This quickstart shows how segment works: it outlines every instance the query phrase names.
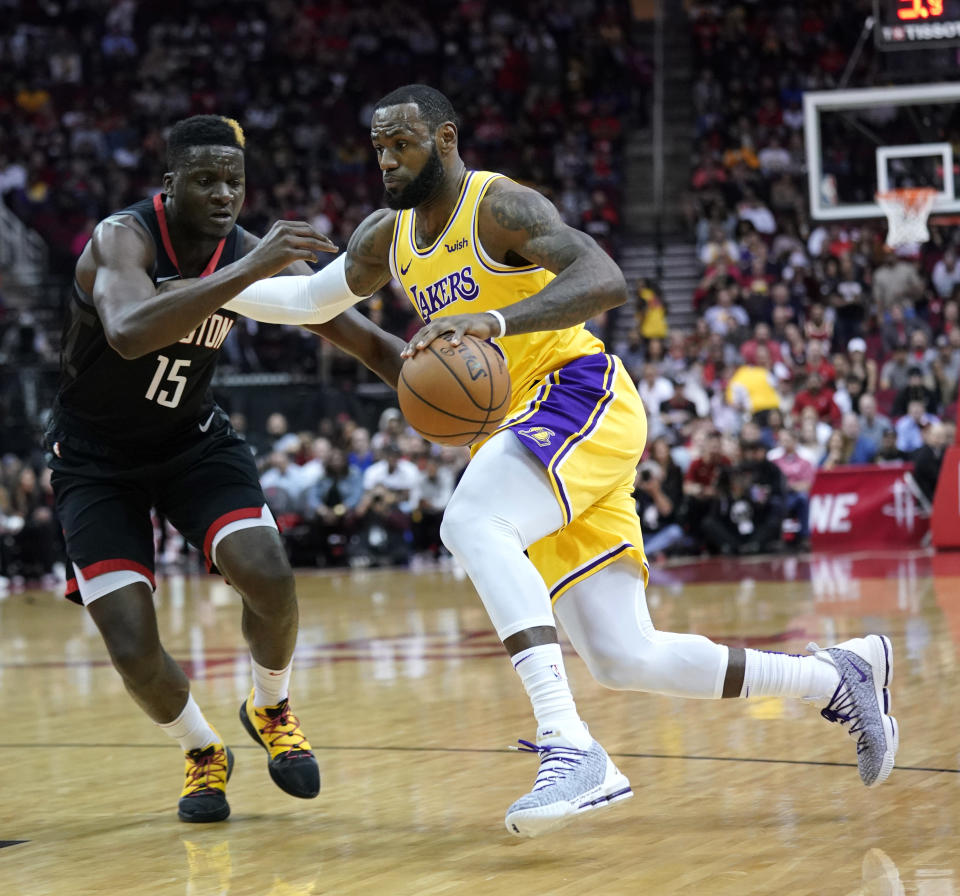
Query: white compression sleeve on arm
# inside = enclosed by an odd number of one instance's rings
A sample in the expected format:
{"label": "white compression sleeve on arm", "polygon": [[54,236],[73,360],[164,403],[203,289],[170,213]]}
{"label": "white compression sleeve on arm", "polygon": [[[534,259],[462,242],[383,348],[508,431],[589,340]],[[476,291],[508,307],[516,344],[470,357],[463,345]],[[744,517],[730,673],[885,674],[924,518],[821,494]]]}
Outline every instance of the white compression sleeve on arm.
{"label": "white compression sleeve on arm", "polygon": [[345,255],[341,254],[335,260],[313,275],[281,276],[258,281],[246,288],[222,307],[262,323],[289,324],[313,324],[327,322],[358,302],[369,297],[355,295],[348,286],[345,274]]}

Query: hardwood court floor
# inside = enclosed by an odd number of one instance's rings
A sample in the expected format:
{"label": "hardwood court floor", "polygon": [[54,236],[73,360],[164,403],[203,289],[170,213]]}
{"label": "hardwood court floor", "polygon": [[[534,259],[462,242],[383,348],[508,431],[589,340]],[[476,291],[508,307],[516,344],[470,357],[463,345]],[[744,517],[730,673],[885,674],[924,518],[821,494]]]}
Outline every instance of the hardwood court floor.
{"label": "hardwood court floor", "polygon": [[164,579],[156,595],[165,643],[193,677],[195,697],[236,752],[229,822],[207,826],[182,825],[174,815],[183,766],[178,750],[138,711],[123,690],[85,613],[50,593],[11,594],[0,606],[0,896],[139,894],[194,896],[306,896],[310,894],[653,894],[871,896],[960,894],[960,562],[958,558],[905,555],[690,563],[658,569],[648,595],[660,629],[699,632],[730,643],[799,652],[810,639],[826,644],[869,631],[886,631],[895,643],[894,709],[903,731],[898,767],[885,785],[867,790],[858,780],[852,739],[819,718],[816,707],[795,700],[691,701],[605,690],[593,683],[580,660],[570,655],[568,667],[582,713],[634,786],[636,798],[588,815],[544,840],[518,841],[503,830],[504,809],[534,780],[536,760],[505,748],[534,732],[527,702],[468,582],[450,570],[341,572],[300,576],[302,628],[291,696],[320,760],[324,787],[317,800],[300,803],[277,790],[267,777],[264,752],[247,740],[235,713],[249,686],[236,596],[217,578]]}

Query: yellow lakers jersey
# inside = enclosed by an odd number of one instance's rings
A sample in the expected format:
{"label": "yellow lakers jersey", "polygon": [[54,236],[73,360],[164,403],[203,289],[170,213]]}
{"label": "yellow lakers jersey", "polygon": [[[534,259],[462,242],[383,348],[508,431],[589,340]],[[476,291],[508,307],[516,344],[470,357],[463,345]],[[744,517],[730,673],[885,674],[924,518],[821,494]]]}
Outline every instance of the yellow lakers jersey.
{"label": "yellow lakers jersey", "polygon": [[[432,245],[420,249],[416,242],[416,215],[413,209],[401,210],[396,217],[390,256],[391,271],[423,321],[461,313],[477,313],[506,307],[536,293],[554,278],[554,274],[537,265],[515,268],[498,263],[487,255],[478,238],[478,207],[490,183],[503,175],[489,172],[469,171],[454,209],[446,225]],[[534,382],[578,357],[604,352],[603,344],[580,324],[572,328],[519,334],[494,340],[504,354],[512,382],[512,408]]]}

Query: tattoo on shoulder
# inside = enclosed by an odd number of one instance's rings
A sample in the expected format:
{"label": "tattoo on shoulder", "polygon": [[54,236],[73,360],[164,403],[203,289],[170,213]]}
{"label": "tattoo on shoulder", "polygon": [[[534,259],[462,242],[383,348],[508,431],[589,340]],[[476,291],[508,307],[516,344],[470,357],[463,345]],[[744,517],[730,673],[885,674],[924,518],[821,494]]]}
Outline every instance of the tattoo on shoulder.
{"label": "tattoo on shoulder", "polygon": [[363,228],[354,232],[349,241],[348,249],[358,257],[364,257],[369,256],[373,252],[376,242],[376,233],[370,228]]}
{"label": "tattoo on shoulder", "polygon": [[514,231],[525,231],[531,239],[540,237],[550,232],[555,226],[557,214],[555,209],[543,198],[533,191],[525,192],[507,191],[492,197],[491,212],[497,224],[507,230]]}
{"label": "tattoo on shoulder", "polygon": [[386,235],[384,229],[389,225],[392,233],[392,217],[388,214],[369,218],[360,224],[351,236],[348,245],[349,250],[356,258],[365,259],[378,258],[382,254],[382,245]]}

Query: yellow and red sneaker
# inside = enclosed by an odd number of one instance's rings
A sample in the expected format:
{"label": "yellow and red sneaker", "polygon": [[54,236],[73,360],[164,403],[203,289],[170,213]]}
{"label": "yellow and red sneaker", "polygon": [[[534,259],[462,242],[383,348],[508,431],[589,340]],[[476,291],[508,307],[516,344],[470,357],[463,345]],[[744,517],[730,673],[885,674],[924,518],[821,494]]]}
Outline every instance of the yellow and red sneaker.
{"label": "yellow and red sneaker", "polygon": [[275,784],[285,792],[293,796],[307,799],[316,797],[320,790],[320,777],[318,764],[305,735],[301,731],[299,721],[290,709],[288,698],[273,706],[257,707],[253,705],[254,691],[240,707],[240,720],[251,737],[267,751],[269,773]]}
{"label": "yellow and red sneaker", "polygon": [[231,750],[222,743],[215,743],[203,748],[185,752],[185,784],[178,803],[178,816],[183,822],[206,823],[225,820],[231,814],[225,792],[227,782],[232,772],[234,758]]}

